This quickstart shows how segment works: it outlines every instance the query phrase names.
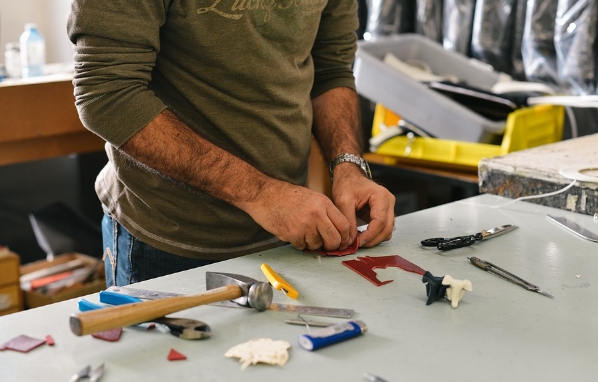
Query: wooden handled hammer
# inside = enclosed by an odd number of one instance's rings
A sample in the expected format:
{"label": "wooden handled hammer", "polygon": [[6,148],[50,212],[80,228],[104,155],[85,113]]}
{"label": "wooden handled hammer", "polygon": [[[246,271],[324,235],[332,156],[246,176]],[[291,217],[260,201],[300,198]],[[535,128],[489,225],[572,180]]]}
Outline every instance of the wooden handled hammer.
{"label": "wooden handled hammer", "polygon": [[259,311],[267,310],[272,301],[273,295],[271,286],[267,283],[258,281],[245,276],[226,273],[206,272],[206,291],[198,294],[171,297],[157,300],[152,300],[89,311],[71,315],[70,320],[71,331],[76,335],[81,336],[149,321],[179,311],[202,305],[223,301],[231,300],[242,306],[252,307]]}

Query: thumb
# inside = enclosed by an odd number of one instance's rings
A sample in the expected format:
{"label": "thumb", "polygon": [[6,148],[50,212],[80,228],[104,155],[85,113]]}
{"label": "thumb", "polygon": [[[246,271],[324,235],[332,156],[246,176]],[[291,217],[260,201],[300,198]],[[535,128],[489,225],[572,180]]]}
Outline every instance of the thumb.
{"label": "thumb", "polygon": [[342,203],[336,206],[350,223],[350,230],[348,238],[346,243],[341,243],[341,246],[343,249],[351,245],[355,240],[357,236],[357,223],[356,212],[354,206],[350,204],[342,204]]}

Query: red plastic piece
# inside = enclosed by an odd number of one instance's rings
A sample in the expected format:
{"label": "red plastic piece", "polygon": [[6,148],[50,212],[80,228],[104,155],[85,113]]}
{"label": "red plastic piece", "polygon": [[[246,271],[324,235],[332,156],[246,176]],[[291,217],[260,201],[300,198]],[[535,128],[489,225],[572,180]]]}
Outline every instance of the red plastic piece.
{"label": "red plastic piece", "polygon": [[25,335],[21,335],[16,337],[11,340],[0,346],[1,349],[6,350],[13,350],[21,352],[26,353],[46,343],[46,341],[34,338]]}
{"label": "red plastic piece", "polygon": [[389,280],[382,282],[377,279],[377,273],[373,270],[377,268],[398,267],[407,271],[422,275],[424,275],[425,270],[397,255],[391,255],[393,256],[369,257],[371,256],[359,257],[354,260],[348,260],[341,262],[346,266],[350,268],[377,286],[380,286],[391,282],[394,280]]}
{"label": "red plastic piece", "polygon": [[352,254],[356,253],[359,248],[359,237],[356,238],[352,245],[343,250],[328,251],[324,249],[312,250],[304,250],[305,253],[317,254],[323,256],[343,256]]}
{"label": "red plastic piece", "polygon": [[50,346],[54,346],[55,344],[55,342],[52,336],[51,335],[47,335],[45,338],[45,342]]}
{"label": "red plastic piece", "polygon": [[116,328],[118,329],[114,329],[96,333],[92,333],[92,337],[100,339],[111,342],[115,342],[119,340],[121,336],[123,329],[121,328]]}
{"label": "red plastic piece", "polygon": [[170,352],[168,356],[168,360],[171,361],[182,360],[186,360],[187,358],[186,356],[182,354],[175,350],[176,349],[171,348]]}

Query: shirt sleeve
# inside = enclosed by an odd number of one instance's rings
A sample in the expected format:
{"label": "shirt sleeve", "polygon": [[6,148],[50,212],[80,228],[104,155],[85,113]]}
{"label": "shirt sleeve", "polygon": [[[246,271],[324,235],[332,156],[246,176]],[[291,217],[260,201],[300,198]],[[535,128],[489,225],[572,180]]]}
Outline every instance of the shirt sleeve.
{"label": "shirt sleeve", "polygon": [[357,37],[356,32],[359,26],[356,0],[329,0],[327,5],[322,14],[318,33],[312,51],[312,55],[315,71],[314,83],[311,94],[313,98],[335,87],[347,87],[355,89],[355,82],[352,67],[357,46]]}
{"label": "shirt sleeve", "polygon": [[167,1],[154,1],[132,2],[128,0],[98,1],[74,0],[71,4],[71,10],[67,23],[68,37],[74,45],[74,54],[75,70],[73,79],[75,102],[81,121],[85,127],[116,147],[120,146],[157,116],[166,106],[148,87],[157,55],[160,49],[159,31],[166,18]]}

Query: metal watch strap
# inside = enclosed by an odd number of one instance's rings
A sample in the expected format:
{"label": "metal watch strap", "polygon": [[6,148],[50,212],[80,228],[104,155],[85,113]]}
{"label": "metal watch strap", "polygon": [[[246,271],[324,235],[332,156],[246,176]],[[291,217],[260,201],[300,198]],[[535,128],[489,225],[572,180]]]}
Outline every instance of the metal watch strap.
{"label": "metal watch strap", "polygon": [[356,155],[347,153],[343,153],[334,158],[329,165],[329,169],[331,182],[333,181],[333,172],[336,166],[341,163],[345,162],[349,162],[354,164],[361,168],[370,181],[372,177],[371,171],[369,165],[366,160]]}

